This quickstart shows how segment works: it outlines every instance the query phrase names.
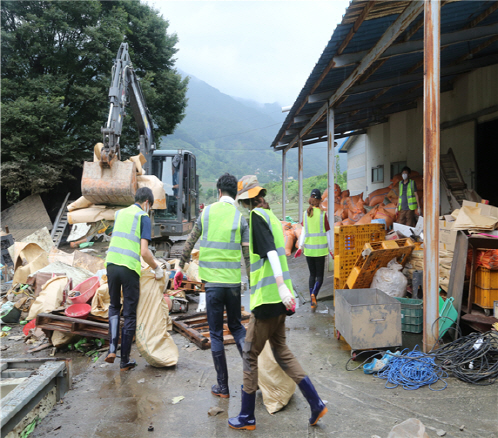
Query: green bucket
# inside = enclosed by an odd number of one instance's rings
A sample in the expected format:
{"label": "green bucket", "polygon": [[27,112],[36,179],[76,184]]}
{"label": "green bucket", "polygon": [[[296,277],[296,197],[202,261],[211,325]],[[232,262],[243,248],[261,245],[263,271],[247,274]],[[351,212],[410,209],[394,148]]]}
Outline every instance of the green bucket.
{"label": "green bucket", "polygon": [[457,321],[458,317],[458,313],[453,304],[454,298],[452,297],[447,298],[445,302],[442,297],[439,297],[439,337],[444,336],[447,332]]}

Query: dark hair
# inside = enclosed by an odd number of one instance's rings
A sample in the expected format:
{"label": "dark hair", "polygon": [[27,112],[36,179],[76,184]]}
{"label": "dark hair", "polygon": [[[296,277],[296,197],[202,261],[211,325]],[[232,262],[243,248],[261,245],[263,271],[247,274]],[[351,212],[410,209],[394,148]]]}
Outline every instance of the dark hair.
{"label": "dark hair", "polygon": [[240,200],[239,203],[246,207],[251,207],[251,209],[257,208],[270,209],[270,207],[264,197],[266,194],[266,189],[262,189],[258,195],[258,196],[252,198]]}
{"label": "dark hair", "polygon": [[309,218],[313,217],[313,212],[314,214],[313,207],[319,207],[321,200],[319,199],[314,198],[310,197],[308,201],[310,205],[307,210],[307,214]]}
{"label": "dark hair", "polygon": [[237,186],[238,182],[236,178],[232,174],[226,173],[218,178],[217,185],[217,189],[221,191],[222,195],[225,194],[235,199],[237,192]]}
{"label": "dark hair", "polygon": [[145,201],[149,201],[151,207],[154,203],[154,197],[153,193],[151,189],[147,187],[142,187],[137,190],[135,196],[135,202],[141,204],[145,202]]}
{"label": "dark hair", "polygon": [[407,171],[409,175],[411,173],[411,169],[407,166],[406,166],[402,169],[401,173],[404,173],[402,172]]}

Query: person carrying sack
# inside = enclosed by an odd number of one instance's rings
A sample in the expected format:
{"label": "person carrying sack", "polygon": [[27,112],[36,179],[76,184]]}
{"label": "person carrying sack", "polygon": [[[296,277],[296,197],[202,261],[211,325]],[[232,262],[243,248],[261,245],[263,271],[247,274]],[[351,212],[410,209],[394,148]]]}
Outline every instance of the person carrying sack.
{"label": "person carrying sack", "polygon": [[409,178],[411,171],[409,167],[405,166],[402,170],[402,181],[399,182],[399,194],[397,218],[397,223],[411,227],[416,227],[415,210],[421,215],[420,203],[419,196],[415,182]]}
{"label": "person carrying sack", "polygon": [[228,372],[223,339],[224,313],[225,307],[227,314],[227,324],[241,356],[246,332],[241,322],[241,249],[244,256],[248,275],[250,271],[249,252],[249,230],[247,222],[236,207],[234,199],[237,193],[237,178],[227,173],[218,179],[217,184],[219,201],[206,207],[200,216],[186,242],[175,278],[176,281],[183,279],[185,263],[189,262],[191,253],[200,237],[199,268],[199,277],[205,283],[207,315],[210,333],[212,357],[217,375],[217,385],[212,385],[211,393],[224,399],[229,397]]}
{"label": "person carrying sack", "polygon": [[104,361],[114,364],[119,338],[119,327],[121,307],[121,288],[123,293],[123,310],[124,324],[121,335],[121,352],[120,371],[126,371],[136,366],[136,362],[129,358],[132,343],[136,328],[137,309],[140,293],[141,256],[148,265],[154,267],[155,277],[159,281],[164,275],[163,270],[155,260],[148,247],[151,237],[151,222],[149,216],[154,201],[154,197],[151,189],[147,187],[142,187],[135,192],[135,204],[116,212],[113,230],[108,252],[105,263],[107,272],[110,299],[109,314],[109,324],[110,340],[109,351]]}
{"label": "person carrying sack", "polygon": [[325,263],[331,247],[330,227],[326,213],[319,208],[321,200],[321,193],[319,189],[313,189],[309,199],[309,207],[304,213],[303,228],[299,240],[298,248],[302,251],[304,247],[304,252],[310,273],[309,280],[309,286],[312,312],[316,310],[317,304],[316,298],[323,283],[324,275]]}
{"label": "person carrying sack", "polygon": [[286,315],[294,313],[296,302],[292,292],[293,288],[285,253],[283,232],[281,223],[271,210],[264,198],[266,190],[259,186],[256,176],[248,175],[239,180],[237,198],[240,204],[250,210],[250,237],[249,241],[250,263],[250,301],[251,315],[245,340],[243,356],[243,369],[242,406],[239,415],[228,420],[229,426],[234,429],[254,430],[256,428],[255,407],[256,391],[258,387],[258,358],[268,339],[276,361],[280,366],[297,384],[310,405],[311,413],[310,424],[315,425],[321,417],[326,414],[327,408],[318,395],[313,385],[299,363],[286,344],[286,334],[285,321]]}

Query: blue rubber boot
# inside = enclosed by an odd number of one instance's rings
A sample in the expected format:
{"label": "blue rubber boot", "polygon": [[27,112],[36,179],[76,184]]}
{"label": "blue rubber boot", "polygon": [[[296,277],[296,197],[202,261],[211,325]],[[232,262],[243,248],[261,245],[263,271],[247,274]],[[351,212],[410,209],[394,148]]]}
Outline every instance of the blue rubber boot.
{"label": "blue rubber boot", "polygon": [[247,394],[243,389],[241,390],[242,396],[242,405],[240,413],[237,417],[229,418],[228,422],[230,427],[234,429],[243,430],[255,430],[256,426],[255,416],[254,415],[255,405],[256,391],[252,394]]}
{"label": "blue rubber boot", "polygon": [[311,411],[311,416],[309,420],[310,425],[315,426],[318,420],[326,414],[328,410],[327,408],[320,398],[316,390],[310,380],[308,376],[302,379],[298,386],[310,405]]}

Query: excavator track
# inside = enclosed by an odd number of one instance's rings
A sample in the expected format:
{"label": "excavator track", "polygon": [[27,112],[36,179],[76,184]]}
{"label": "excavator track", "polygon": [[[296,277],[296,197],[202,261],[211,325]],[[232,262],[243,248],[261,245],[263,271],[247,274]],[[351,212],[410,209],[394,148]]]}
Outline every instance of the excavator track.
{"label": "excavator track", "polygon": [[170,250],[170,258],[177,259],[175,258],[180,258],[183,252],[184,247],[186,242],[186,240],[178,240],[180,241],[173,242],[173,244]]}

